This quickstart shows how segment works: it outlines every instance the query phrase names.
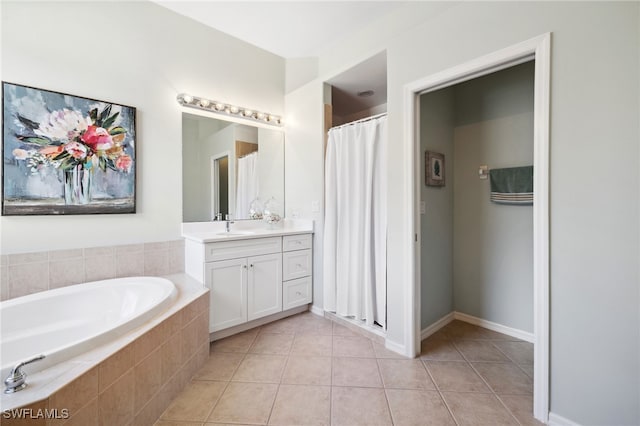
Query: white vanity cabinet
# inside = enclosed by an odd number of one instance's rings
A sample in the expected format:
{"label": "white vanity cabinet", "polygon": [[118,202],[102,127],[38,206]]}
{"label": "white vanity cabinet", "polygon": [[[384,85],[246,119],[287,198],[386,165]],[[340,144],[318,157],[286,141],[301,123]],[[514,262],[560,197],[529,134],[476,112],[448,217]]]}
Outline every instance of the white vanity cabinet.
{"label": "white vanity cabinet", "polygon": [[208,242],[197,242],[189,240],[185,241],[185,269],[188,274],[204,283],[210,290],[210,323],[209,332],[213,333],[288,310],[311,302],[312,284],[312,252],[311,248],[312,234],[297,234],[293,235],[248,238]]}
{"label": "white vanity cabinet", "polygon": [[281,253],[274,253],[265,255],[210,262],[205,262],[205,284],[211,292],[210,332],[216,331],[247,322],[282,310],[282,269],[281,265],[282,257]]}
{"label": "white vanity cabinet", "polygon": [[312,302],[312,238],[311,234],[283,236],[283,308],[284,310]]}

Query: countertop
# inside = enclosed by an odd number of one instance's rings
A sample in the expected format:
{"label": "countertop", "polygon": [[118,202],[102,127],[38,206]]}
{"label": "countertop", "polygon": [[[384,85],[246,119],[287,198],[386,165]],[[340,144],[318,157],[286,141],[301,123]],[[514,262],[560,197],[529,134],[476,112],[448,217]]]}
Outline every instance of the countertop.
{"label": "countertop", "polygon": [[200,222],[182,223],[182,235],[185,239],[200,243],[205,243],[249,239],[310,233],[313,233],[313,221],[297,219],[293,220],[286,219],[281,222],[273,226],[269,225],[262,221],[254,220],[241,220],[233,222],[230,226],[230,232],[226,232],[226,221]]}

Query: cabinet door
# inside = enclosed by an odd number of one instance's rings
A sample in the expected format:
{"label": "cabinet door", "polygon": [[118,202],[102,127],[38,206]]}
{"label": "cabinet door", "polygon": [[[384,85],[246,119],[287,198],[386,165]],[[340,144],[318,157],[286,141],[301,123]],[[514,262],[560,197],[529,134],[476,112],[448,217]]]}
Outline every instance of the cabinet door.
{"label": "cabinet door", "polygon": [[248,279],[248,321],[252,320],[282,311],[282,253],[250,257],[247,259],[249,268]]}
{"label": "cabinet door", "polygon": [[209,332],[214,332],[243,323],[247,321],[246,299],[247,295],[247,261],[245,258],[205,263],[205,284],[210,290],[210,321]]}

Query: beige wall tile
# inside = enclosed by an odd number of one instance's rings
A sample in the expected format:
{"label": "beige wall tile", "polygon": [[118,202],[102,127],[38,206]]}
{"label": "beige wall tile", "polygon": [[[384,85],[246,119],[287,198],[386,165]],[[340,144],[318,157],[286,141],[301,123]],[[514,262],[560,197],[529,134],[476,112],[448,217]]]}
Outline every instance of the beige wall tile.
{"label": "beige wall tile", "polygon": [[181,337],[182,357],[181,362],[184,364],[195,352],[199,345],[198,342],[198,322],[194,320],[190,322],[187,326],[183,327],[181,333]]}
{"label": "beige wall tile", "polygon": [[8,266],[9,264],[9,259],[8,255],[0,255],[0,266]]}
{"label": "beige wall tile", "polygon": [[185,327],[195,319],[199,313],[199,308],[200,306],[197,299],[183,308],[180,312],[181,318],[181,327]]}
{"label": "beige wall tile", "polygon": [[70,413],[71,417],[69,420],[64,423],[64,426],[99,426],[98,398],[97,397],[93,399],[86,405],[75,412],[74,413]]}
{"label": "beige wall tile", "polygon": [[125,277],[140,276],[144,275],[144,254],[141,250],[140,252],[130,252],[118,253],[116,256],[116,277]]}
{"label": "beige wall tile", "polygon": [[82,258],[75,258],[71,259],[49,261],[49,288],[52,289],[70,285],[84,283],[85,277],[84,262]]}
{"label": "beige wall tile", "polygon": [[115,246],[107,246],[103,247],[98,247],[84,248],[84,258],[97,257],[101,257],[114,256],[116,251]]}
{"label": "beige wall tile", "polygon": [[168,250],[169,272],[171,274],[184,272],[185,266],[184,247],[173,247]]}
{"label": "beige wall tile", "polygon": [[51,261],[68,259],[77,258],[83,258],[83,249],[56,250],[48,252],[48,260]]}
{"label": "beige wall tile", "polygon": [[172,375],[176,373],[182,365],[181,360],[181,335],[177,333],[171,336],[161,347],[161,370],[162,382],[165,383],[170,379]]}
{"label": "beige wall tile", "polygon": [[149,355],[154,350],[162,345],[166,340],[166,335],[167,325],[160,324],[148,331],[133,342],[134,350],[134,362],[137,364]]}
{"label": "beige wall tile", "polygon": [[108,358],[99,365],[99,392],[103,391],[124,374],[133,374],[134,360],[134,344],[131,343]]}
{"label": "beige wall tile", "polygon": [[86,282],[102,280],[116,278],[116,265],[115,256],[111,255],[105,255],[107,256],[93,257],[85,257],[85,278]]}
{"label": "beige wall tile", "polygon": [[47,290],[49,277],[49,266],[48,262],[33,263],[14,265],[10,265],[8,273],[9,291],[9,297],[13,298]]}
{"label": "beige wall tile", "polygon": [[[11,418],[7,419],[0,415],[2,426],[47,426],[47,420],[43,418]],[[48,400],[42,400],[26,406],[24,408],[33,410],[31,412],[37,413],[38,410],[49,408],[48,404]]]}
{"label": "beige wall tile", "polygon": [[177,248],[184,249],[185,245],[185,240],[183,239],[179,239],[177,240],[173,240],[169,241],[169,244],[171,248]]}
{"label": "beige wall tile", "polygon": [[8,265],[16,265],[29,263],[42,262],[48,261],[48,252],[36,252],[30,253],[12,254],[8,255]]}
{"label": "beige wall tile", "polygon": [[169,254],[168,250],[149,251],[145,249],[144,258],[144,274],[151,276],[159,276],[166,275],[170,273],[169,264]]}
{"label": "beige wall tile", "polygon": [[162,384],[162,356],[161,347],[159,347],[134,367],[135,386],[134,399],[134,412],[136,413],[144,407],[159,390]]}
{"label": "beige wall tile", "polygon": [[50,408],[67,408],[72,416],[80,409],[98,396],[98,367],[94,367],[61,389],[50,397]]}
{"label": "beige wall tile", "polygon": [[163,241],[159,242],[154,242],[144,243],[144,251],[147,252],[160,251],[167,250],[172,247],[172,242],[168,241]]}
{"label": "beige wall tile", "polygon": [[122,376],[103,392],[99,394],[99,417],[101,425],[126,425],[134,418],[134,390],[135,386],[133,373]]}
{"label": "beige wall tile", "polygon": [[116,254],[116,255],[128,253],[140,252],[144,252],[144,244],[129,244],[127,245],[123,245],[115,246]]}
{"label": "beige wall tile", "polygon": [[0,301],[4,300],[8,300],[10,298],[9,287],[9,274],[8,276],[9,266],[0,266]]}

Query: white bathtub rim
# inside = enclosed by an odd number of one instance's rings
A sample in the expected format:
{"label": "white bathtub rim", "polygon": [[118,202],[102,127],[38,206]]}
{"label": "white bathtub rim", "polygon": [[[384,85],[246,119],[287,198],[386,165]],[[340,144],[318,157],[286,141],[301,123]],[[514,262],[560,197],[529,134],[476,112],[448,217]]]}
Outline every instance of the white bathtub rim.
{"label": "white bathtub rim", "polygon": [[173,304],[157,316],[141,326],[114,340],[69,360],[28,376],[27,380],[28,386],[25,390],[9,395],[0,392],[0,411],[8,410],[25,406],[48,398],[62,388],[137,339],[151,329],[209,291],[203,284],[183,273],[163,276],[174,283],[178,289],[178,295]]}
{"label": "white bathtub rim", "polygon": [[[89,282],[60,288],[28,295],[2,302],[3,307],[8,307],[40,300],[59,295],[75,294],[80,287],[89,289],[93,286],[125,285],[129,283],[146,283],[163,286],[163,298],[155,305],[138,315],[121,318],[101,334],[94,336],[88,336],[68,342],[66,344],[41,351],[47,357],[41,361],[22,367],[28,375],[38,372],[75,357],[89,350],[93,347],[102,345],[140,326],[166,309],[175,300],[178,291],[174,283],[166,278],[154,277],[125,277]],[[30,357],[40,355],[35,353],[6,364],[3,359],[0,365],[0,377],[3,382],[15,364],[24,361]]]}

